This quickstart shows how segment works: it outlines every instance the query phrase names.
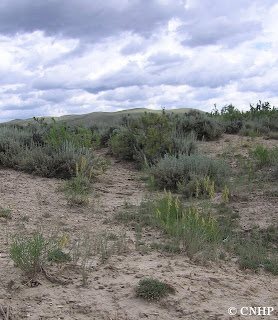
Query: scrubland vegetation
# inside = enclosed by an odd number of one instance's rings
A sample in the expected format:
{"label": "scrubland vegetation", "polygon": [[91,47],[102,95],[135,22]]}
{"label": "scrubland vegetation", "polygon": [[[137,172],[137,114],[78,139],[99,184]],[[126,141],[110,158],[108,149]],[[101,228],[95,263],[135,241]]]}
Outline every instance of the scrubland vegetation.
{"label": "scrubland vegetation", "polygon": [[[209,261],[236,261],[241,269],[262,270],[278,275],[277,241],[278,237],[278,226],[272,223],[264,228],[256,226],[245,230],[241,224],[241,211],[234,206],[234,202],[241,197],[248,197],[249,192],[262,193],[267,197],[278,198],[278,147],[271,148],[254,142],[254,138],[278,139],[278,110],[267,102],[263,103],[259,102],[256,106],[250,104],[250,110],[242,113],[232,105],[226,106],[219,112],[216,108],[210,113],[202,113],[194,110],[184,114],[170,114],[162,110],[160,114],[145,113],[140,116],[124,115],[121,120],[111,124],[90,124],[71,127],[64,123],[54,121],[50,124],[41,119],[35,119],[36,123],[26,126],[12,125],[1,125],[0,130],[0,164],[2,168],[9,168],[44,177],[65,179],[58,191],[63,192],[70,206],[89,206],[89,196],[94,189],[94,181],[106,170],[109,163],[99,159],[96,155],[99,149],[105,148],[109,155],[121,161],[131,161],[135,163],[145,182],[150,196],[137,207],[128,205],[115,215],[113,222],[124,226],[129,230],[135,230],[136,241],[135,246],[137,250],[157,250],[174,254],[186,255],[196,263],[205,264]],[[126,239],[117,235],[100,234],[93,237],[88,230],[78,242],[72,243],[66,249],[67,235],[58,233],[55,237],[46,237],[43,230],[37,230],[31,235],[13,234],[10,243],[10,256],[15,266],[21,268],[32,281],[40,271],[46,272],[49,262],[71,263],[79,261],[82,275],[82,284],[86,286],[89,275],[89,265],[93,255],[99,255],[102,262],[106,261],[111,254],[127,250]],[[209,155],[201,151],[200,145],[205,142],[215,143],[224,134],[248,136],[250,141],[241,147],[245,153],[229,146],[229,137],[226,142],[227,146],[224,153]],[[155,279],[142,279],[135,289],[137,296],[150,300],[157,300],[168,293],[173,292],[171,288]],[[150,229],[159,236],[159,241],[155,240],[148,242],[142,241],[142,233]],[[0,208],[0,219],[12,219],[12,208]]]}

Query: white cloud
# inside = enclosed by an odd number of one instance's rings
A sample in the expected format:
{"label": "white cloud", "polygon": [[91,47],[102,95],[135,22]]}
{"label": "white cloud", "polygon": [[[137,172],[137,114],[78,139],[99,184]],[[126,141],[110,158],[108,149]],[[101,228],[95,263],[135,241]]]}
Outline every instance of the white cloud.
{"label": "white cloud", "polygon": [[278,4],[273,0],[221,1],[217,2],[210,0],[151,0],[147,1],[131,0],[104,1],[74,0],[60,1],[2,0],[0,6],[0,87],[1,97],[0,108],[1,114],[0,121],[22,117],[58,115],[76,113],[84,113],[100,110],[112,111],[125,108],[144,107],[156,108],[189,107],[210,110],[215,102],[220,106],[231,103],[240,108],[247,108],[250,103],[256,103],[260,98],[277,106],[278,68],[277,52],[278,48]]}

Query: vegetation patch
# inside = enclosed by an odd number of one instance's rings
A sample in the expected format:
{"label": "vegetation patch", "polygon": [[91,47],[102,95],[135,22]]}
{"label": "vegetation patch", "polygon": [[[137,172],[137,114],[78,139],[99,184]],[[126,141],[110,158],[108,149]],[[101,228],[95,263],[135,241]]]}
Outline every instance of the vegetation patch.
{"label": "vegetation patch", "polygon": [[140,280],[135,290],[137,296],[146,300],[155,301],[156,301],[160,299],[170,293],[173,293],[174,289],[167,284],[166,284],[156,279],[149,278],[145,278],[145,279]]}
{"label": "vegetation patch", "polygon": [[190,156],[186,155],[181,155],[177,157],[170,155],[166,155],[155,165],[150,168],[150,173],[154,180],[155,185],[160,188],[165,188],[173,190],[180,190],[187,196],[193,195],[196,191],[196,184],[201,185],[207,177],[212,181],[214,181],[216,187],[220,187],[225,183],[225,179],[227,175],[228,167],[224,161],[212,159],[204,155],[195,154]]}
{"label": "vegetation patch", "polygon": [[0,219],[1,217],[7,219],[11,219],[12,217],[12,210],[10,209],[1,209],[0,207]]}
{"label": "vegetation patch", "polygon": [[59,247],[58,241],[52,238],[46,238],[39,232],[35,232],[30,236],[13,236],[10,251],[10,258],[14,261],[15,265],[25,272],[30,279],[34,279],[37,273],[42,271],[42,269],[47,261],[49,256],[53,250],[57,250]]}

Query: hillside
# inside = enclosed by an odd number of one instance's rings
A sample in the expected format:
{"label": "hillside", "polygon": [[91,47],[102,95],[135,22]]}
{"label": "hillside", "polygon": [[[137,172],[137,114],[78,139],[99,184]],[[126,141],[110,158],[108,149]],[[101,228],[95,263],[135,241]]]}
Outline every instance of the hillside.
{"label": "hillside", "polygon": [[[66,115],[58,117],[53,118],[58,122],[66,122],[70,125],[80,124],[81,123],[84,125],[98,123],[102,122],[111,123],[118,119],[124,115],[132,114],[133,115],[139,115],[145,113],[143,112],[161,113],[161,110],[155,110],[144,108],[134,108],[136,109],[131,109],[114,112],[92,112],[87,114],[77,115]],[[13,124],[26,125],[35,121],[31,118],[28,119],[16,119],[8,122],[5,124]],[[186,113],[194,109],[188,108],[182,108],[178,109],[165,110],[168,113],[173,113],[177,114]],[[51,117],[45,117],[46,122],[51,122]],[[203,111],[197,110],[201,112]]]}

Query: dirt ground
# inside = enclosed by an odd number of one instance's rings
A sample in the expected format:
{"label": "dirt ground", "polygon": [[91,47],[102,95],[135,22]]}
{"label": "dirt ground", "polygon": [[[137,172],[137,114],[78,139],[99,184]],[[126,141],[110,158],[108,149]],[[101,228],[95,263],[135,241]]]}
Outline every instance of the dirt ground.
{"label": "dirt ground", "polygon": [[[192,262],[183,254],[168,254],[156,250],[142,251],[135,247],[135,233],[133,229],[115,222],[113,218],[120,211],[128,210],[129,205],[138,205],[150,195],[140,175],[132,163],[118,162],[112,158],[109,168],[94,185],[94,191],[91,196],[90,205],[86,207],[69,206],[63,194],[56,190],[63,181],[38,177],[7,169],[0,169],[0,208],[12,208],[12,219],[0,218],[0,304],[5,314],[9,308],[10,314],[9,319],[17,320],[26,319],[38,320],[55,319],[100,319],[127,320],[148,319],[152,320],[199,319],[278,319],[278,278],[262,270],[255,274],[250,271],[241,271],[235,261],[215,262],[204,265]],[[57,266],[51,265],[48,272],[60,281],[51,281],[41,272],[34,283],[28,282],[23,272],[13,264],[9,256],[10,237],[19,232],[27,235],[39,229],[45,234],[57,232],[67,235],[68,241],[67,247],[86,232],[94,235],[103,232],[119,235],[125,233],[126,248],[121,252],[115,253],[103,264],[97,256],[91,265],[87,285],[82,287],[82,273],[81,266],[69,263]],[[240,211],[241,224],[247,228],[253,225],[265,226],[273,224],[277,225],[278,207],[277,197],[272,199],[250,192],[248,197],[235,202],[234,206]],[[134,289],[141,278],[156,278],[172,286],[176,291],[157,302],[148,302],[136,297]],[[215,156],[235,146],[239,152],[246,152],[244,145],[249,139],[235,136],[225,136],[218,142],[202,142],[200,148]],[[271,307],[275,310],[268,316],[240,315],[240,308],[245,315],[249,307]],[[153,235],[150,231],[142,236],[150,239]],[[269,145],[277,145],[277,141],[264,141]],[[237,315],[229,315],[228,308],[237,308],[230,311]]]}

